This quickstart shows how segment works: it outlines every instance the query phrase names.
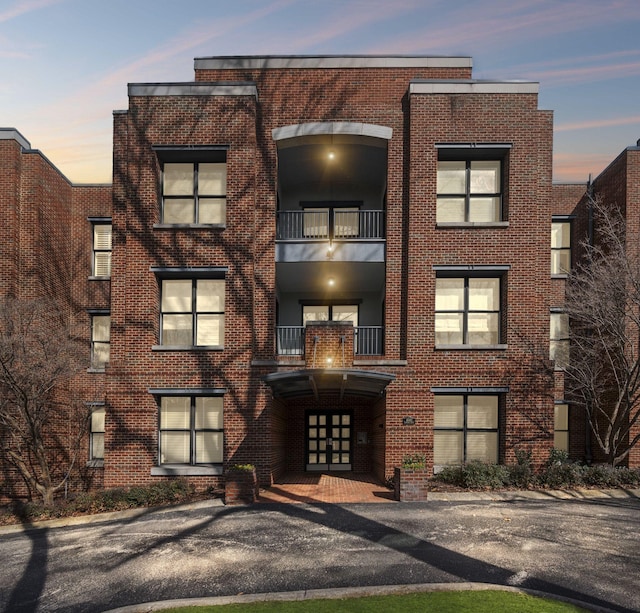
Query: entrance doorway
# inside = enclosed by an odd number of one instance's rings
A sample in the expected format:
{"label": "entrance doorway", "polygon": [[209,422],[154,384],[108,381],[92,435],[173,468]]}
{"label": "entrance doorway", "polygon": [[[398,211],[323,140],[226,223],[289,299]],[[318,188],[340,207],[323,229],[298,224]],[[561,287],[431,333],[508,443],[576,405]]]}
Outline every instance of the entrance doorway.
{"label": "entrance doorway", "polygon": [[351,412],[339,411],[313,411],[306,414],[306,450],[307,456],[306,471],[352,471],[352,417]]}

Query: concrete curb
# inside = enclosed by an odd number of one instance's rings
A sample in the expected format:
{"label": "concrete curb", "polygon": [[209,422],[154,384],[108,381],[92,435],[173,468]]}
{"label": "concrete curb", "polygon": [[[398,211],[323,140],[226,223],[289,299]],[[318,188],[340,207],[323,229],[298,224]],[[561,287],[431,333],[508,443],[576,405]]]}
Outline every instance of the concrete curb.
{"label": "concrete curb", "polygon": [[573,599],[532,590],[496,584],[476,583],[442,583],[376,586],[362,587],[321,589],[287,592],[280,592],[204,598],[182,599],[144,603],[117,608],[103,613],[148,613],[176,607],[217,606],[233,604],[244,604],[260,602],[268,602],[300,601],[326,599],[340,599],[387,595],[398,595],[422,592],[447,591],[468,591],[495,590],[519,593],[524,593],[534,596],[568,603],[596,613],[616,613],[612,610]]}

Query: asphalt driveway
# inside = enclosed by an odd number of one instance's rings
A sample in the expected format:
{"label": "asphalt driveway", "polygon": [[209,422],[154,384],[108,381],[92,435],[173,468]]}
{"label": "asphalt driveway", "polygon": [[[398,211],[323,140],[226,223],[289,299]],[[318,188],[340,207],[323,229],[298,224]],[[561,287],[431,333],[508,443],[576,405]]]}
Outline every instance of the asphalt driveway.
{"label": "asphalt driveway", "polygon": [[425,583],[478,582],[519,586],[577,599],[594,605],[620,611],[640,611],[640,499],[628,499],[491,501],[370,504],[267,504],[250,507],[226,507],[215,504],[198,508],[146,511],[137,517],[60,527],[45,525],[22,531],[0,530],[0,610],[7,612],[20,611],[93,612],[158,600],[341,587]]}

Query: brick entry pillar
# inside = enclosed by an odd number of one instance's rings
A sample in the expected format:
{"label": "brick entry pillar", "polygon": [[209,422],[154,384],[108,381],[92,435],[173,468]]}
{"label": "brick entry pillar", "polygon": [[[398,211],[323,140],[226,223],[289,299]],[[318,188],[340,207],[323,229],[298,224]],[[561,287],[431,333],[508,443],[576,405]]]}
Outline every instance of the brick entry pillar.
{"label": "brick entry pillar", "polygon": [[315,321],[307,323],[305,330],[305,368],[349,368],[353,367],[354,347],[354,330],[351,322],[334,322]]}

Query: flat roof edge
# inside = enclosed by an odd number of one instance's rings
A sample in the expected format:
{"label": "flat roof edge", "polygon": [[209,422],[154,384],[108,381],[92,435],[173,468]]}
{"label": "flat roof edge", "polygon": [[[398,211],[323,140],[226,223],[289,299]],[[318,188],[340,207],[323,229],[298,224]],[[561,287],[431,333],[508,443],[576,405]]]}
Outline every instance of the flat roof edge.
{"label": "flat roof edge", "polygon": [[255,84],[243,82],[233,83],[205,83],[188,82],[184,83],[132,83],[128,84],[128,96],[252,96],[257,97],[257,89]]}
{"label": "flat roof edge", "polygon": [[380,56],[376,55],[342,55],[304,56],[270,55],[268,56],[223,56],[194,58],[195,70],[217,69],[221,70],[244,69],[320,69],[343,68],[410,68],[414,67],[433,68],[472,68],[472,58],[463,56],[429,56],[397,55]]}
{"label": "flat roof edge", "polygon": [[493,80],[414,80],[410,83],[409,90],[409,94],[463,94],[476,93],[499,94],[503,93],[510,94],[537,94],[539,91],[539,83],[526,81],[508,80],[503,81]]}
{"label": "flat roof edge", "polygon": [[9,127],[0,127],[0,140],[15,140],[22,148],[26,150],[30,150],[31,146],[29,142],[17,129]]}

